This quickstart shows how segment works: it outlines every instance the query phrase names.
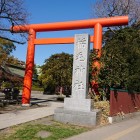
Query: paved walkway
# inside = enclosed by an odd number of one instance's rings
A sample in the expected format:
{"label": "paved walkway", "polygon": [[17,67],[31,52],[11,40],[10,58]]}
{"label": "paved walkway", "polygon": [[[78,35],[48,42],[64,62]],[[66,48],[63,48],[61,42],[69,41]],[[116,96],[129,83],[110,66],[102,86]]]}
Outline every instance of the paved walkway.
{"label": "paved walkway", "polygon": [[57,102],[49,102],[49,106],[45,107],[41,107],[33,109],[23,110],[12,112],[10,113],[0,114],[0,129],[2,129],[15,125],[27,122],[41,118],[49,116],[54,114],[54,110],[58,107],[62,107],[63,105],[63,103]]}
{"label": "paved walkway", "polygon": [[136,116],[138,117],[134,117],[134,118],[119,122],[120,123],[115,123],[111,125],[109,125],[102,127],[97,128],[91,131],[86,132],[81,134],[67,139],[68,140],[140,140],[140,116]]}

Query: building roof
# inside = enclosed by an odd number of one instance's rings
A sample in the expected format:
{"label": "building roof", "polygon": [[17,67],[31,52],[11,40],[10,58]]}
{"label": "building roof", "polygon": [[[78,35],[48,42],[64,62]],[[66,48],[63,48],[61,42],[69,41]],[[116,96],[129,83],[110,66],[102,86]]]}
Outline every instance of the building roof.
{"label": "building roof", "polygon": [[19,66],[11,64],[6,64],[2,66],[1,66],[3,70],[4,71],[9,74],[15,76],[20,77],[18,78],[23,78],[24,77],[25,69],[24,67]]}

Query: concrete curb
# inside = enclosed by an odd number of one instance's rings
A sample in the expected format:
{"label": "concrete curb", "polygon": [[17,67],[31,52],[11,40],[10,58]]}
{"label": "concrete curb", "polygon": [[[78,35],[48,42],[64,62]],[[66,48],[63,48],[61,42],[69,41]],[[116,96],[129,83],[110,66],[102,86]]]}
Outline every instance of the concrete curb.
{"label": "concrete curb", "polygon": [[140,116],[140,111],[138,112],[136,112],[127,114],[121,115],[110,117],[108,117],[108,120],[110,124],[114,123],[115,122],[119,122],[123,120],[129,119],[137,116]]}

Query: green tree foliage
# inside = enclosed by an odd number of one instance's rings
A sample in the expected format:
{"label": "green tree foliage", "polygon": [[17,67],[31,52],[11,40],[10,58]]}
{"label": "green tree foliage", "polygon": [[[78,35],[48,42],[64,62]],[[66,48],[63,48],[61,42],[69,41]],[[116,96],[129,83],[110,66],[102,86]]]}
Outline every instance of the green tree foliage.
{"label": "green tree foliage", "polygon": [[19,61],[18,58],[14,58],[16,57],[9,55],[11,56],[8,56],[6,63],[9,64],[18,65],[16,66],[21,66],[19,63],[20,59]]}
{"label": "green tree foliage", "polygon": [[94,76],[97,75],[99,74],[97,74],[99,70],[98,69],[98,68],[94,66],[94,62],[96,61],[100,62],[100,58],[97,57],[97,53],[96,50],[90,50],[89,64],[89,84],[91,88],[92,86],[92,81],[97,81],[98,80],[98,76]]}
{"label": "green tree foliage", "polygon": [[64,53],[60,53],[62,54],[55,54],[50,57],[50,58],[45,60],[45,64],[42,67],[42,73],[40,77],[39,78],[39,79],[42,83],[45,89],[46,88],[50,90],[53,90],[58,87],[69,87],[71,86],[72,76],[72,64],[73,58],[72,60],[72,55]]}
{"label": "green tree foliage", "polygon": [[18,64],[18,60],[16,59],[12,56],[9,55],[13,52],[12,51],[16,49],[16,47],[11,41],[3,39],[0,38],[0,84],[4,81],[6,80],[7,82],[7,80],[13,84],[14,86],[14,84],[18,84],[21,83],[22,79],[17,77],[18,76],[11,75],[5,72],[4,73],[2,69],[5,68],[5,64],[12,64],[16,65]]}
{"label": "green tree foliage", "polygon": [[99,82],[100,86],[104,87],[108,87],[121,88],[127,89],[131,91],[140,91],[140,44],[140,33],[139,26],[135,27],[130,27],[115,31],[115,34],[111,34],[111,36],[109,31],[105,33],[105,37],[107,38],[105,45],[102,50],[103,50],[101,59],[102,67],[100,71],[99,78]]}
{"label": "green tree foliage", "polygon": [[32,86],[36,88],[41,88],[42,87],[41,82],[37,79],[39,79],[38,70],[37,71],[38,66],[35,64],[34,63],[33,76],[33,84],[32,82],[33,85]]}
{"label": "green tree foliage", "polygon": [[15,46],[12,42],[7,40],[3,39],[0,38],[0,66],[2,63],[6,63],[8,60],[8,58],[10,54],[13,50],[15,50],[16,47]]}

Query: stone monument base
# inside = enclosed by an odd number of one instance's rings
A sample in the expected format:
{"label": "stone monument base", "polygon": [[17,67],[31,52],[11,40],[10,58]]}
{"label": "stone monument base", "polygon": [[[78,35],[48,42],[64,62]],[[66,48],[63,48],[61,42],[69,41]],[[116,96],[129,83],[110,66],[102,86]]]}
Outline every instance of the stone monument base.
{"label": "stone monument base", "polygon": [[64,109],[73,110],[77,110],[84,111],[88,112],[91,111],[92,106],[92,102],[91,99],[87,99],[75,98],[65,98],[64,101]]}
{"label": "stone monument base", "polygon": [[95,109],[91,111],[87,111],[87,112],[85,111],[73,110],[62,108],[57,108],[55,111],[54,116],[54,120],[64,123],[67,123],[77,125],[93,126],[100,124],[99,123],[100,115],[100,111],[97,109]]}

